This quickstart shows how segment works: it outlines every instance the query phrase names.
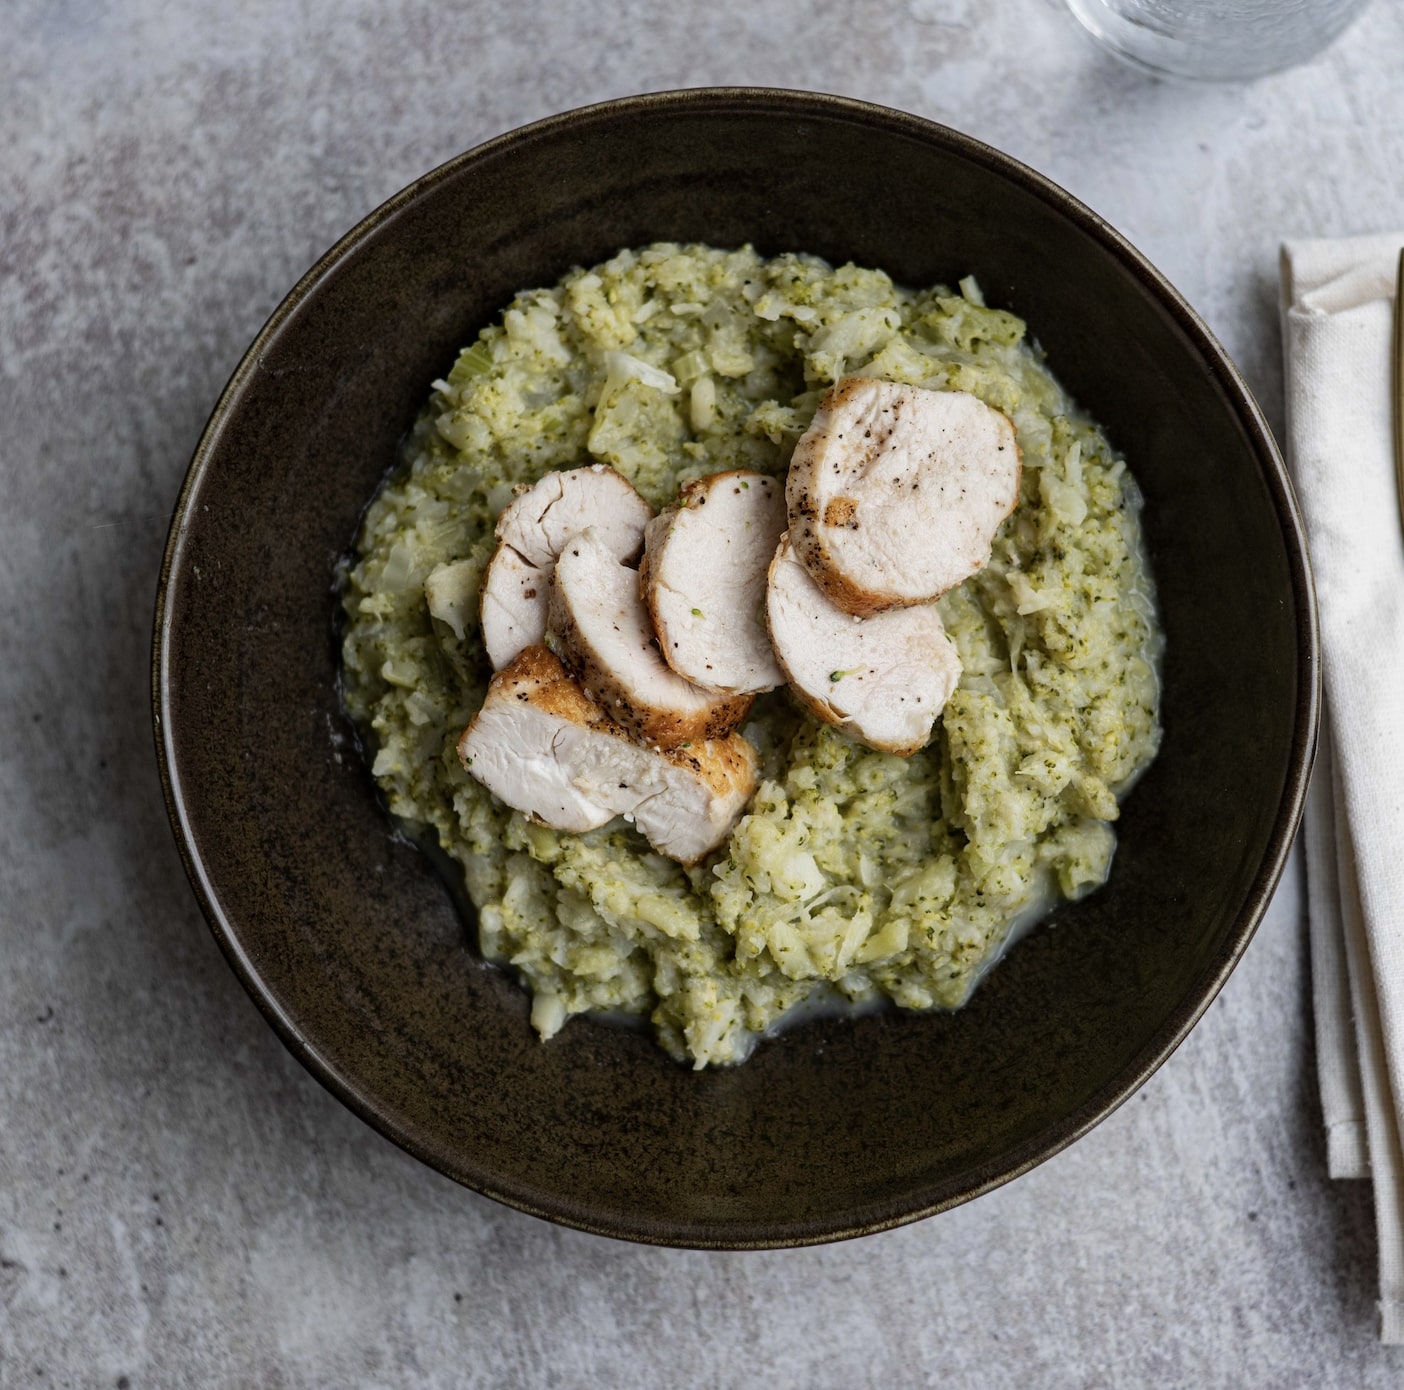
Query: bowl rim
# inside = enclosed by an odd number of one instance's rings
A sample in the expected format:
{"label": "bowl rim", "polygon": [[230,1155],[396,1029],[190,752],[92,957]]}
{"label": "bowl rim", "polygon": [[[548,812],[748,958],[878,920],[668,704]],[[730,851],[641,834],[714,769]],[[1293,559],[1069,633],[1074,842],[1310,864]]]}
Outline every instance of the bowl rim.
{"label": "bowl rim", "polygon": [[[937,1214],[991,1191],[1057,1154],[1118,1109],[1175,1051],[1226,983],[1261,921],[1291,852],[1314,760],[1321,705],[1319,637],[1314,585],[1301,514],[1292,483],[1268,423],[1239,369],[1196,312],[1149,260],[1098,214],[1050,179],[985,142],[936,121],[854,98],[788,88],[729,86],[678,89],[616,98],[568,110],[504,132],[451,158],[419,177],[365,216],[316,260],[275,308],[237,364],[210,413],[181,486],[162,559],[155,603],[151,675],[153,732],[164,801],[186,874],[206,922],[238,979],[287,1048],[321,1085],[384,1137],[465,1187],[534,1216],[599,1235],[677,1248],[744,1250],[810,1246],[884,1231]],[[716,1228],[704,1221],[643,1218],[633,1223],[587,1210],[578,1201],[518,1185],[503,1174],[447,1165],[414,1128],[380,1108],[364,1087],[319,1052],[269,991],[206,874],[188,812],[171,728],[171,579],[181,570],[192,507],[230,420],[267,347],[322,281],[419,197],[447,179],[512,150],[581,126],[645,115],[761,113],[843,119],[946,149],[1019,186],[1066,217],[1139,281],[1187,338],[1232,405],[1261,469],[1284,538],[1296,609],[1299,676],[1287,775],[1268,843],[1226,944],[1125,1072],[1038,1138],[1026,1142],[959,1191],[927,1200],[888,1199],[879,1209],[825,1221],[745,1222]]]}

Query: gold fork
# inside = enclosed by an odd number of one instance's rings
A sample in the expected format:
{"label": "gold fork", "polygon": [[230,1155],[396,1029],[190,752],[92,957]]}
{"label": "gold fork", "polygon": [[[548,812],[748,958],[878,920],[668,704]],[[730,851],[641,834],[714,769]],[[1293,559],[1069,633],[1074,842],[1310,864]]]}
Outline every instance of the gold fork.
{"label": "gold fork", "polygon": [[1396,286],[1394,306],[1393,360],[1392,367],[1393,432],[1397,491],[1400,513],[1401,527],[1404,527],[1404,250],[1401,250]]}

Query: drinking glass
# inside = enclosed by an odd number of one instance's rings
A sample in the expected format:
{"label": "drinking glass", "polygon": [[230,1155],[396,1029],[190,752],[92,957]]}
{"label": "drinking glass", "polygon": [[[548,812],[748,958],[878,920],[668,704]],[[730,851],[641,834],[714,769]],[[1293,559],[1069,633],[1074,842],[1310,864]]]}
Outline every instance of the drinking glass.
{"label": "drinking glass", "polygon": [[1065,0],[1073,14],[1112,53],[1135,66],[1155,74],[1206,80],[1228,80],[1253,78],[1302,62],[1332,42],[1367,4],[1369,0]]}

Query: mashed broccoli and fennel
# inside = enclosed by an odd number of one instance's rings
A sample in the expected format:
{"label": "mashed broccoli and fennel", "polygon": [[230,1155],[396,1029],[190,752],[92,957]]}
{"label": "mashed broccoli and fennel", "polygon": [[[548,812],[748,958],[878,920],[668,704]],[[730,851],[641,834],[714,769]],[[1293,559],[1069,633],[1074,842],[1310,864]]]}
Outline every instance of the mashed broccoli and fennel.
{"label": "mashed broccoli and fennel", "polygon": [[[909,1009],[958,1008],[1019,923],[1103,883],[1113,856],[1117,799],[1158,748],[1158,635],[1134,481],[1101,433],[1060,390],[1014,315],[985,306],[975,282],[910,292],[876,270],[696,246],[654,245],[569,274],[554,288],[524,291],[436,383],[399,467],[368,507],[345,589],[344,699],[374,752],[373,772],[393,814],[436,838],[462,868],[484,957],[513,967],[533,992],[532,1023],[547,1038],[576,1013],[597,1011],[645,1016],[670,1054],[700,1066],[736,1062],[789,1011],[821,1001],[892,1002]],[[494,519],[520,484],[594,460],[614,465],[658,508],[671,503],[683,481],[739,467],[781,475],[826,386],[846,373],[971,392],[1013,419],[1024,459],[1020,503],[998,534],[989,566],[939,602],[965,670],[928,747],[908,759],[870,751],[802,713],[783,690],[759,698],[742,730],[761,752],[761,782],[749,812],[719,851],[691,869],[659,856],[622,820],[580,836],[551,830],[502,805],[460,767],[454,742],[482,701],[490,674],[471,601],[452,624],[429,617],[423,586],[441,564],[479,575],[494,552]]]}

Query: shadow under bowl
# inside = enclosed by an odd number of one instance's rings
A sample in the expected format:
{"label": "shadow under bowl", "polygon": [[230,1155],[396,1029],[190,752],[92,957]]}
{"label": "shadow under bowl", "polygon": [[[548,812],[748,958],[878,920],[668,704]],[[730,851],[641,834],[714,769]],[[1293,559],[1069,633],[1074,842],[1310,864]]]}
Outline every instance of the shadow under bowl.
{"label": "shadow under bowl", "polygon": [[[437,169],[368,217],[301,280],[258,337],[219,401],[185,480],[160,582],[153,673],[158,748],[171,818],[199,901],[234,969],[291,1050],[329,1089],[384,1134],[452,1178],[521,1209],[591,1231],[663,1244],[738,1248],[804,1244],[874,1231],[948,1208],[1015,1176],[1068,1144],[1127,1098],[1178,1044],[1224,982],[1262,915],[1290,848],[1313,752],[1319,698],[1312,588],[1294,499],[1269,432],[1235,368],[1176,292],[1122,238],[1058,187],[977,141],[912,116],[836,98],[767,90],[702,90],[629,99],[571,113],[508,134]],[[464,924],[429,861],[393,835],[338,704],[332,572],[434,379],[519,290],[656,239],[798,251],[880,267],[912,287],[976,275],[990,302],[1024,316],[1059,379],[1127,456],[1145,495],[1144,525],[1166,632],[1162,752],[1125,804],[1111,881],[1020,943],[959,1013],[813,1021],[761,1046],[742,1068],[695,1073],[673,1063],[645,1036],[582,1018],[546,1046],[530,1030],[525,992],[470,951]]]}

